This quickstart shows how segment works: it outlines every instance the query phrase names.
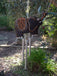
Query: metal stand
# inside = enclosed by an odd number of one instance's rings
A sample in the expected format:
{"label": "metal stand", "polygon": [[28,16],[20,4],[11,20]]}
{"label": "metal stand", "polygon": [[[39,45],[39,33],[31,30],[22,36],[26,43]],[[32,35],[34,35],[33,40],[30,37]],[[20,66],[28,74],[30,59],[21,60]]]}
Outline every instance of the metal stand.
{"label": "metal stand", "polygon": [[22,40],[22,60],[24,63],[24,42],[25,42],[23,37]]}
{"label": "metal stand", "polygon": [[30,33],[28,34],[29,38],[29,57],[31,54],[31,40]]}
{"label": "metal stand", "polygon": [[27,36],[28,35],[24,34],[25,42],[25,65],[24,69],[27,70]]}
{"label": "metal stand", "polygon": [[[24,63],[24,50],[25,48],[25,64],[24,69],[27,70],[27,42],[29,39],[29,57],[31,53],[31,40],[30,33],[26,34],[24,34],[24,38],[22,38],[22,60]],[[24,47],[24,46],[25,46],[26,47]]]}

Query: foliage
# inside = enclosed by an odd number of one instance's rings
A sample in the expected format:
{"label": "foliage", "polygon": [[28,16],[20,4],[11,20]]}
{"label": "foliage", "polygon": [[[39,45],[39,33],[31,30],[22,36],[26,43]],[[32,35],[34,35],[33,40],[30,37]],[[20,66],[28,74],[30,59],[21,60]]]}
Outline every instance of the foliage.
{"label": "foliage", "polygon": [[54,33],[53,38],[52,45],[53,47],[57,47],[57,29]]}
{"label": "foliage", "polygon": [[14,29],[14,24],[15,24],[14,20],[12,16],[7,16],[8,20],[8,26],[13,29]]}
{"label": "foliage", "polygon": [[[9,21],[9,27],[10,25],[13,29],[14,27],[15,20],[21,17],[27,17],[26,14],[27,5],[27,1],[25,0],[19,1],[21,0],[17,1],[17,0],[12,2],[6,3],[7,7],[7,14]],[[29,13],[29,17],[32,16],[39,16],[38,10],[37,12],[39,6],[40,6],[41,4],[42,8],[41,10],[46,9],[48,5],[49,0],[43,0],[41,3],[41,0],[40,1],[38,0],[32,0],[34,1],[30,1],[29,7],[30,9]],[[44,3],[46,7],[45,9],[44,7]],[[44,2],[48,1],[47,2],[47,3]]]}
{"label": "foliage", "polygon": [[56,74],[57,70],[56,72],[57,68],[56,64],[53,59],[48,59],[47,65],[46,69],[49,71],[55,72]]}
{"label": "foliage", "polygon": [[0,27],[2,27],[6,25],[7,28],[8,24],[7,16],[0,16]]}
{"label": "foliage", "polygon": [[[50,38],[52,38],[52,42],[51,40],[53,46],[57,46],[57,16],[55,15],[50,15],[52,14],[48,15],[44,21],[42,27],[43,25],[44,29],[41,27],[40,31],[43,33],[47,33]],[[55,12],[56,13],[57,12],[57,8],[52,4],[51,5],[49,12]]]}
{"label": "foliage", "polygon": [[37,69],[37,73],[41,67],[41,65],[44,61],[45,56],[45,52],[42,51],[44,50],[38,49],[39,50],[32,49],[31,51],[31,55],[32,56],[28,57],[28,69],[30,69],[32,71],[36,71]]}
{"label": "foliage", "polygon": [[28,65],[27,65],[29,70],[33,72],[40,72],[45,73],[43,72],[47,73],[51,73],[51,75],[53,71],[55,73],[57,69],[56,64],[54,61],[55,60],[50,59],[48,55],[43,51],[45,50],[39,49],[34,50],[36,49],[32,49],[31,52],[31,56],[28,56]]}
{"label": "foliage", "polygon": [[4,2],[0,2],[0,14],[5,14],[6,16],[6,11],[7,11],[6,7],[6,3]]}
{"label": "foliage", "polygon": [[6,17],[6,15],[2,15],[1,17],[0,15],[0,28],[6,27],[5,28],[10,31],[11,30],[13,29],[9,26],[7,15]]}
{"label": "foliage", "polygon": [[[0,2],[0,14],[7,14],[9,26],[12,28],[14,28],[15,20],[19,18],[20,17],[26,17],[26,11],[27,5],[26,0],[19,1],[21,0],[17,1],[18,0],[11,2],[6,2],[6,0],[2,0],[4,1]],[[52,15],[48,15],[46,19],[47,20],[44,20],[43,26],[45,26],[45,29],[41,29],[41,31],[49,33],[47,34],[52,37],[57,29],[57,17]],[[41,11],[46,10],[47,10],[49,4],[49,0],[39,0],[41,1],[37,0],[32,0],[34,1],[30,1],[30,5],[29,3],[30,7],[29,5],[30,9],[29,16],[36,16],[40,17],[38,11],[37,11],[39,6],[41,5],[42,6]],[[49,12],[52,11],[53,12],[57,12],[57,8],[53,5],[51,3],[51,6]]]}

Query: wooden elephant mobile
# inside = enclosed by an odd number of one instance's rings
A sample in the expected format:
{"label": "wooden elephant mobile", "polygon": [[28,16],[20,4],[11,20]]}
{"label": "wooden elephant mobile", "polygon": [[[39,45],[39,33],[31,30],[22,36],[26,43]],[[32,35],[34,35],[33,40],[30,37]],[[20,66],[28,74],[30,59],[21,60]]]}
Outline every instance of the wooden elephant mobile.
{"label": "wooden elephant mobile", "polygon": [[[38,34],[38,30],[40,26],[41,26],[44,19],[48,14],[52,14],[55,15],[56,14],[57,16],[57,13],[51,12],[49,12],[49,13],[45,11],[41,13],[40,11],[41,7],[41,5],[38,9],[38,12],[42,14],[41,18],[35,17],[23,18],[24,17],[20,18],[19,18],[15,21],[15,25],[16,37],[18,39],[22,38],[22,44],[23,58],[23,62],[24,60],[24,38],[25,38],[25,44],[26,52],[25,59],[26,57],[25,62],[25,70],[27,67],[27,44],[26,35],[25,34],[29,33],[29,47],[30,45],[29,52],[29,56],[31,52],[31,39],[30,34],[34,35],[37,34]],[[24,36],[25,36],[25,37],[24,37]]]}

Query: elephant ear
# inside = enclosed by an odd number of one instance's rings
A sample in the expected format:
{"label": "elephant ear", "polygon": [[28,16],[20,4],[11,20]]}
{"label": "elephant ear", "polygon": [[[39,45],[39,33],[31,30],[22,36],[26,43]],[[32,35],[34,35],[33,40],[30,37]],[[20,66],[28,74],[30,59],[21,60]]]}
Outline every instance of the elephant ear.
{"label": "elephant ear", "polygon": [[38,9],[38,12],[40,15],[41,11],[41,4]]}
{"label": "elephant ear", "polygon": [[[44,13],[42,12],[48,12],[52,2],[52,0],[42,0],[44,1],[39,0],[41,1],[41,3],[37,10],[39,15],[42,14]],[[47,1],[47,2],[46,3],[46,1]],[[44,4],[45,4],[45,5],[44,6]]]}

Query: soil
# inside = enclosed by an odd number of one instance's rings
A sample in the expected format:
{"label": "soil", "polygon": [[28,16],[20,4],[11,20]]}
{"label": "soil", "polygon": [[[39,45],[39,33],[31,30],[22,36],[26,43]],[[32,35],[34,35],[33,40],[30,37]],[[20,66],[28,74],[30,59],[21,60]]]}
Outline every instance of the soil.
{"label": "soil", "polygon": [[[14,75],[11,70],[12,68],[18,65],[20,66],[21,65],[22,57],[22,50],[20,46],[19,45],[17,46],[18,45],[12,46],[7,46],[10,45],[15,42],[16,36],[14,31],[0,31],[0,73],[3,69],[6,74],[4,75],[7,76],[21,76],[19,75]],[[50,43],[47,43],[47,41],[42,39],[42,36],[34,36],[32,39],[32,46],[36,47],[34,48],[39,47],[46,47],[46,49],[49,45],[50,47]],[[52,54],[53,52],[52,57],[52,58],[56,60],[57,62],[57,50],[56,50],[52,49],[54,50],[49,50]]]}

